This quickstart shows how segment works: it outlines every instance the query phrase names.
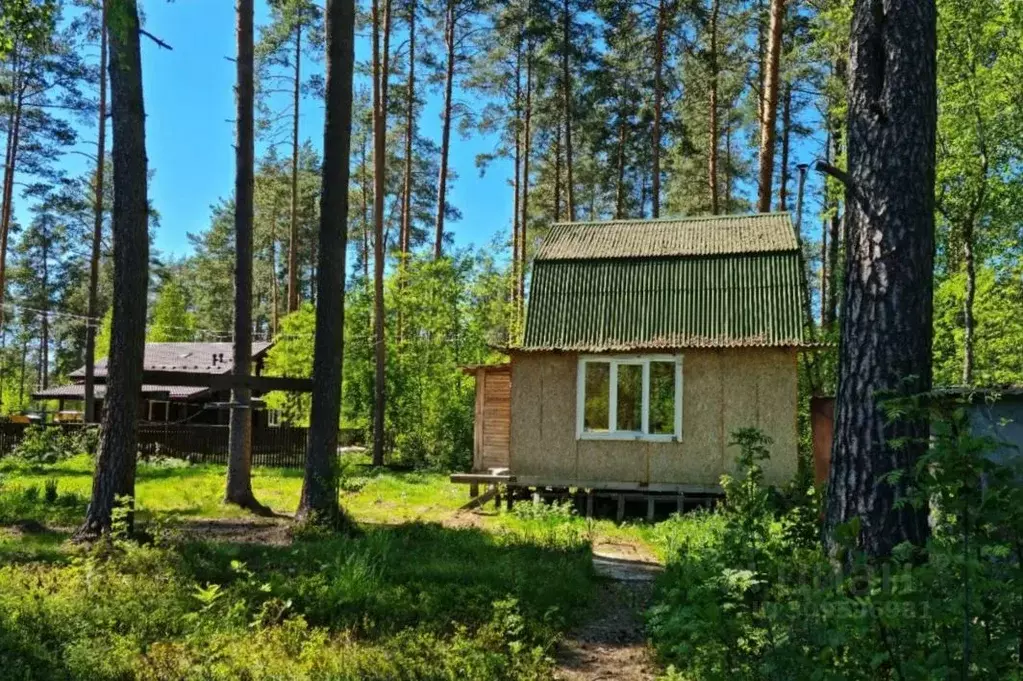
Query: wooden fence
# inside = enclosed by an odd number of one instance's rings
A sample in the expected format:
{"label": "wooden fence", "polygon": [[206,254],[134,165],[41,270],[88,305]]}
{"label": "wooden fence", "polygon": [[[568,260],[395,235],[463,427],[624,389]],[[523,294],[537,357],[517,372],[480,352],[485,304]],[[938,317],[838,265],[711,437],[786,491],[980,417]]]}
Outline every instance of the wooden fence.
{"label": "wooden fence", "polygon": [[[138,426],[138,450],[140,458],[166,457],[183,459],[196,463],[227,464],[229,429],[227,425],[217,425],[143,422]],[[308,429],[282,426],[253,428],[252,437],[253,465],[260,466],[302,468],[305,464],[305,452]],[[0,457],[9,455],[24,436],[30,424],[0,423]],[[358,440],[359,432],[343,429],[339,433],[339,444],[349,445]],[[70,434],[92,427],[79,424],[46,424],[46,428],[60,428]]]}

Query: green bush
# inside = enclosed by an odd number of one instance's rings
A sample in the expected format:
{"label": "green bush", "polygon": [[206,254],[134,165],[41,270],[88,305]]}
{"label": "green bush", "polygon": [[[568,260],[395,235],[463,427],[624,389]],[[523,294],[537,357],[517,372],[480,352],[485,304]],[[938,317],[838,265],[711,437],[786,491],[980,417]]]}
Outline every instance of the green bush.
{"label": "green bush", "polygon": [[993,443],[971,436],[967,413],[960,406],[934,415],[935,433],[928,454],[917,464],[917,494],[898,503],[934,503],[934,534],[923,551],[901,545],[890,563],[873,565],[855,553],[856,527],[843,528],[850,559],[845,570],[836,570],[819,544],[819,495],[805,494],[802,504],[783,511],[763,501],[769,497],[758,481],[757,468],[765,441],[751,432],[735,437],[743,449],[739,459],[741,480],[727,482],[721,529],[700,543],[681,541],[672,557],[649,616],[650,635],[672,679],[897,679],[901,681],[932,679],[1023,679],[1020,663],[1020,632],[1023,627],[1023,495],[1017,472],[993,462],[987,455]]}
{"label": "green bush", "polygon": [[30,425],[12,452],[12,456],[26,462],[38,464],[52,464],[80,454],[94,452],[98,436],[96,429],[87,428],[68,430],[58,426]]}

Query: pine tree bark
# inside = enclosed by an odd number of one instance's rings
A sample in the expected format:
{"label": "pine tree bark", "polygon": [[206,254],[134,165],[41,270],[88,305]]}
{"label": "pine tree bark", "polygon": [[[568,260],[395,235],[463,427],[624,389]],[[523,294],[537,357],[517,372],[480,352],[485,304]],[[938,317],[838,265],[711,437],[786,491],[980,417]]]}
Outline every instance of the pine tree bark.
{"label": "pine tree bark", "polygon": [[295,52],[293,96],[292,153],[291,182],[291,199],[288,264],[288,313],[296,311],[299,306],[299,264],[298,260],[299,240],[298,215],[299,205],[298,189],[299,163],[299,130],[301,94],[301,59],[303,23],[300,9],[295,29]]}
{"label": "pine tree bark", "polygon": [[94,186],[94,207],[93,236],[90,259],[85,358],[84,399],[84,421],[88,423],[96,423],[95,377],[96,343],[97,326],[99,323],[98,288],[104,209],[104,183],[106,143],[107,85],[106,73],[108,44],[106,26],[107,0],[101,0],[101,29],[97,148],[96,171]]}
{"label": "pine tree bark", "polygon": [[[148,173],[145,145],[145,119],[139,37],[139,24],[136,0],[109,0],[107,25],[110,47],[109,72],[111,93],[114,197],[113,208],[113,241],[114,287],[111,338],[101,439],[93,480],[91,501],[86,512],[85,522],[77,535],[84,538],[110,532],[114,508],[134,496],[137,444],[136,422],[139,411],[144,352],[149,256],[147,182]],[[128,501],[127,528],[131,532],[133,521],[132,504]]]}
{"label": "pine tree bark", "polygon": [[456,0],[447,0],[444,39],[446,58],[441,146],[438,186],[438,198],[435,223],[434,252],[434,259],[438,260],[442,257],[445,216],[447,207],[446,198],[453,101],[453,86],[456,54],[455,45]]}
{"label": "pine tree bark", "polygon": [[[870,558],[890,557],[893,547],[905,541],[921,546],[928,534],[927,509],[895,504],[909,490],[914,462],[926,450],[930,423],[909,416],[891,423],[879,405],[879,393],[913,394],[931,389],[932,351],[936,109],[936,11],[934,2],[856,0],[853,10],[849,87],[845,281],[834,438],[826,518],[826,540],[831,551],[837,551],[836,528],[855,518],[859,519],[859,545]],[[897,481],[888,477],[894,470],[905,472]]]}
{"label": "pine tree bark", "polygon": [[[235,238],[233,375],[242,381],[250,376],[252,362],[252,311],[254,186],[254,0],[237,0],[236,170],[235,187]],[[254,498],[251,482],[252,454],[252,419],[251,388],[239,385],[232,389],[232,405],[229,418],[228,464],[225,501],[264,515],[270,512]]]}
{"label": "pine tree bark", "polygon": [[710,42],[710,55],[709,129],[708,176],[711,214],[719,214],[718,175],[718,91],[719,81],[718,46],[718,24],[720,8],[720,0],[712,0],[709,24]]}
{"label": "pine tree bark", "polygon": [[562,140],[563,130],[561,126],[557,126],[554,132],[553,153],[554,158],[553,217],[555,222],[561,222],[562,186]]}
{"label": "pine tree bark", "polygon": [[41,245],[42,249],[41,271],[40,276],[42,287],[42,298],[40,352],[39,387],[45,391],[49,386],[48,378],[49,374],[49,346],[50,342],[49,323],[50,289],[49,264],[49,233],[47,232]]}
{"label": "pine tree bark", "polygon": [[760,122],[759,176],[758,211],[764,213],[771,211],[772,184],[774,165],[774,157],[776,142],[776,126],[784,4],[785,0],[771,0],[770,13],[770,21],[765,69],[763,83],[763,104]]}
{"label": "pine tree bark", "polygon": [[417,4],[416,0],[410,0],[408,21],[409,25],[409,61],[406,90],[407,104],[405,134],[405,158],[403,192],[402,220],[399,244],[400,251],[403,258],[409,253],[412,224],[413,162],[413,146],[416,130],[415,107],[415,77]]}
{"label": "pine tree bark", "polygon": [[571,33],[571,18],[569,0],[563,0],[562,27],[562,87],[564,116],[565,156],[567,213],[569,222],[575,221],[576,215],[573,170],[573,149],[572,140],[573,108],[572,104],[573,98],[570,65]]}
{"label": "pine tree bark", "polygon": [[[379,0],[373,0],[374,35],[373,40],[374,72],[374,96],[373,117],[374,165],[374,346],[375,368],[373,421],[373,465],[382,466],[384,462],[386,393],[385,376],[386,361],[384,291],[385,248],[384,223],[384,196],[386,185],[386,143],[389,30],[391,0],[384,0],[383,17],[380,16]],[[383,34],[383,48],[381,52],[380,39]]]}
{"label": "pine tree bark", "polygon": [[317,270],[318,299],[314,345],[313,378],[314,383],[305,471],[297,518],[334,527],[344,526],[345,517],[339,504],[338,437],[342,380],[343,349],[345,260],[348,214],[349,161],[352,124],[355,4],[353,0],[328,0],[326,7],[326,78],[323,170],[320,202],[319,263]]}

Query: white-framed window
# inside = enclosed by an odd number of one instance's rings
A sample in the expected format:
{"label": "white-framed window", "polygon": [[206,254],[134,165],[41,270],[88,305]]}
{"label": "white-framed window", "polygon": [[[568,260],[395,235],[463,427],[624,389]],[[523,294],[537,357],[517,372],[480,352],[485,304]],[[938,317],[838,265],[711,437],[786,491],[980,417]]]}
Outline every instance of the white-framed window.
{"label": "white-framed window", "polygon": [[682,355],[656,354],[655,355],[583,356],[579,358],[577,372],[577,439],[639,440],[668,442],[682,440]]}

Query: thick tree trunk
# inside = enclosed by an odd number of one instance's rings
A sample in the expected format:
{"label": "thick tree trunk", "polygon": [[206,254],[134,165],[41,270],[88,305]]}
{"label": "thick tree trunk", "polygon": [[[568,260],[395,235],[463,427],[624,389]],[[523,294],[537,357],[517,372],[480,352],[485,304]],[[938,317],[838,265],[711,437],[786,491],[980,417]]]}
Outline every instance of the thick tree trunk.
{"label": "thick tree trunk", "polygon": [[569,5],[569,0],[563,0],[562,31],[562,78],[564,117],[566,185],[567,213],[569,221],[576,221],[573,169],[573,151],[572,140],[573,108],[572,104],[573,98],[570,67],[571,31],[571,17]]}
{"label": "thick tree trunk", "polygon": [[96,423],[95,379],[96,341],[97,327],[99,323],[98,288],[104,209],[104,183],[106,144],[107,80],[106,74],[108,49],[106,25],[107,0],[101,0],[101,47],[100,52],[98,125],[96,171],[94,187],[94,208],[93,237],[90,260],[85,356],[84,401],[84,421],[88,423]]}
{"label": "thick tree trunk", "polygon": [[297,518],[337,527],[344,523],[344,515],[339,504],[338,449],[343,352],[345,259],[348,215],[349,158],[351,142],[355,7],[354,0],[328,0],[326,8],[326,48],[327,52],[323,170],[320,209],[318,288],[313,369],[314,389],[312,399],[305,472]]}
{"label": "thick tree trunk", "polygon": [[300,17],[295,28],[295,53],[293,95],[292,156],[291,179],[291,199],[288,266],[288,313],[296,311],[299,305],[299,278],[298,274],[299,264],[298,260],[299,240],[298,217],[299,134],[301,81],[301,50],[303,25]]}
{"label": "thick tree trunk", "polygon": [[[846,187],[846,263],[835,426],[827,510],[826,537],[831,550],[838,550],[837,528],[854,518],[859,518],[859,545],[872,558],[886,558],[901,541],[922,545],[928,533],[927,509],[895,504],[910,489],[914,462],[926,449],[930,426],[925,419],[904,418],[891,423],[878,403],[878,394],[912,394],[931,389],[932,350],[936,104],[936,9],[933,0],[920,2],[856,0],[853,10],[848,125],[848,183]],[[905,474],[894,480],[889,475],[896,470]]]}
{"label": "thick tree trunk", "polygon": [[778,210],[784,212],[788,210],[788,187],[790,176],[789,166],[791,135],[791,113],[792,91],[791,84],[786,82],[782,104],[782,129],[780,174],[778,192]]}
{"label": "thick tree trunk", "polygon": [[770,22],[765,70],[762,84],[763,90],[763,104],[760,121],[759,178],[758,211],[762,213],[769,212],[771,208],[772,184],[776,138],[776,122],[783,20],[785,0],[771,0],[770,13]]}
{"label": "thick tree trunk", "polygon": [[660,215],[660,191],[661,171],[660,160],[662,140],[661,128],[662,124],[663,94],[663,65],[665,53],[665,35],[668,17],[668,9],[665,4],[665,0],[658,0],[657,19],[654,46],[654,92],[652,136],[651,207],[651,216],[657,219]]}
{"label": "thick tree trunk", "polygon": [[717,34],[720,5],[719,0],[712,0],[709,25],[710,41],[710,81],[709,104],[708,178],[710,197],[710,206],[711,214],[718,214],[719,210],[718,189],[718,89],[719,72],[717,46]]}
{"label": "thick tree trunk", "polygon": [[413,144],[416,130],[415,107],[415,77],[417,4],[416,0],[410,0],[409,7],[409,36],[408,40],[409,50],[409,61],[406,91],[407,102],[405,140],[405,158],[403,192],[402,219],[399,248],[403,258],[409,253],[412,226],[413,162]]}
{"label": "thick tree trunk", "polygon": [[[385,376],[386,361],[384,293],[385,240],[384,231],[384,202],[386,163],[387,94],[390,8],[391,0],[384,0],[384,6],[381,31],[379,0],[374,0],[373,7],[374,37],[373,41],[374,71],[373,141],[374,145],[374,349],[375,364],[372,461],[375,466],[382,466],[384,462],[386,393]],[[383,51],[380,47],[380,37],[383,33]]]}
{"label": "thick tree trunk", "polygon": [[[149,253],[147,179],[148,175],[145,145],[145,119],[139,37],[139,24],[136,0],[109,0],[109,13],[117,17],[116,23],[108,21],[110,48],[109,71],[112,111],[114,200],[113,205],[114,285],[111,339],[101,440],[93,479],[92,496],[79,537],[93,536],[111,531],[114,508],[134,496],[137,444],[136,426],[139,410],[145,338]],[[126,522],[128,531],[132,530],[133,514],[128,512]]]}
{"label": "thick tree trunk", "polygon": [[446,213],[446,197],[453,100],[453,87],[455,64],[455,25],[456,15],[455,0],[447,0],[444,41],[446,49],[446,60],[443,113],[438,188],[438,198],[435,223],[434,252],[434,259],[439,260],[442,255],[445,217]]}
{"label": "thick tree trunk", "polygon": [[[254,0],[237,0],[236,171],[235,194],[235,239],[233,375],[243,380],[250,375],[252,359],[252,296],[254,193]],[[252,418],[251,389],[243,386],[233,388],[229,427],[229,453],[225,501],[261,514],[266,514],[270,511],[256,501],[252,491],[251,480],[252,456]]]}

